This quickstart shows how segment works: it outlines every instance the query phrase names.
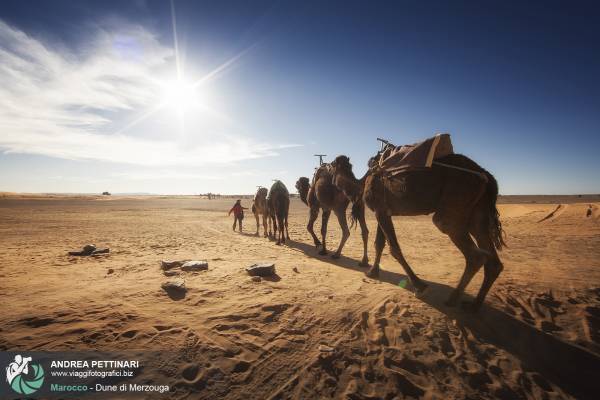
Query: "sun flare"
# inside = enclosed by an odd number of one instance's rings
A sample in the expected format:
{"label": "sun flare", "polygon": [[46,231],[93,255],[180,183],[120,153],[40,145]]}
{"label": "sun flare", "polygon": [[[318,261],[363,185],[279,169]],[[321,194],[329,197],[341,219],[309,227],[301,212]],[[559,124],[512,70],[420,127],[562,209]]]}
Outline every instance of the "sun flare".
{"label": "sun flare", "polygon": [[176,80],[165,85],[163,94],[164,104],[172,108],[177,111],[185,111],[199,104],[198,94],[196,89],[193,85],[181,80]]}

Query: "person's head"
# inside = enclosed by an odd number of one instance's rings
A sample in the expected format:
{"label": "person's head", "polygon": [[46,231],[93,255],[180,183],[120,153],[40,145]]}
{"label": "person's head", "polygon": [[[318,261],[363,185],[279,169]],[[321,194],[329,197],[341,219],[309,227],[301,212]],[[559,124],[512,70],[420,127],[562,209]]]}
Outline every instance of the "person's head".
{"label": "person's head", "polygon": [[236,202],[236,204],[241,204],[241,199],[238,199]]}
{"label": "person's head", "polygon": [[22,360],[22,356],[19,354],[18,353],[15,357],[15,362],[18,362],[16,363],[21,364]]}

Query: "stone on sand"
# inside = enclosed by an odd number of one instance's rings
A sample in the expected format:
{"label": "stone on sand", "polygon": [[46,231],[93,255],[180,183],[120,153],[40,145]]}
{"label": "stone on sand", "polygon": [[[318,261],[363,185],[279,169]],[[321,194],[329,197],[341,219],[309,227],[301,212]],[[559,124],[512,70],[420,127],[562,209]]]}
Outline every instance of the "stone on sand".
{"label": "stone on sand", "polygon": [[68,254],[72,256],[88,256],[100,254],[106,254],[110,252],[110,248],[102,248],[98,249],[94,244],[88,244],[84,246],[83,245],[82,250],[74,251],[69,251]]}
{"label": "stone on sand", "polygon": [[166,281],[161,284],[161,288],[168,292],[171,291],[184,292],[187,290],[185,284],[186,283],[182,280],[173,280],[169,281]]}
{"label": "stone on sand", "polygon": [[272,263],[259,263],[253,265],[246,268],[247,273],[251,276],[259,276],[263,277],[267,276],[271,276],[275,274],[275,265]]}
{"label": "stone on sand", "polygon": [[326,353],[333,352],[335,349],[327,345],[321,344],[320,346],[319,344],[318,350],[323,353]]}
{"label": "stone on sand", "polygon": [[166,271],[167,270],[180,267],[187,262],[185,261],[187,260],[162,260],[161,263],[161,268]]}
{"label": "stone on sand", "polygon": [[208,270],[208,265],[207,261],[189,261],[184,263],[180,268],[184,271],[199,271]]}

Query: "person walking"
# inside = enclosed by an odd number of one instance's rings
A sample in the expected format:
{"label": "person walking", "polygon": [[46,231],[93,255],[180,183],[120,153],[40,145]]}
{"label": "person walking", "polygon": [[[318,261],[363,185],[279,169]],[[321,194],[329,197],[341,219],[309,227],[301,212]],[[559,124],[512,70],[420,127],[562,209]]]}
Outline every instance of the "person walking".
{"label": "person walking", "polygon": [[242,230],[242,221],[244,217],[244,210],[249,209],[241,205],[241,201],[239,198],[234,205],[230,210],[228,216],[229,214],[230,216],[233,211],[234,217],[233,225],[232,227],[234,232],[236,229],[236,223],[239,224],[239,231],[241,234]]}

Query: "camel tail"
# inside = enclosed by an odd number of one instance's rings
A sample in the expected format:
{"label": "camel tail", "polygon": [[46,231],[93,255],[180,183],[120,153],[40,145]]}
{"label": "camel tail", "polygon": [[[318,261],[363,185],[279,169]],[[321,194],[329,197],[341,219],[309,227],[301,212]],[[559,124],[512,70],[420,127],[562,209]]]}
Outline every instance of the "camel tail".
{"label": "camel tail", "polygon": [[363,203],[359,201],[352,203],[351,213],[350,215],[351,223],[350,227],[352,228],[356,228],[357,222],[358,222],[360,217],[364,211],[363,212],[363,207],[364,207]]}
{"label": "camel tail", "polygon": [[496,204],[498,195],[498,184],[493,175],[486,171],[486,173],[488,180],[486,191],[489,209],[489,220],[488,227],[489,237],[494,246],[497,250],[501,250],[502,248],[507,246],[504,240],[505,234],[500,221],[499,214]]}
{"label": "camel tail", "polygon": [[351,199],[352,203],[351,214],[350,213],[351,223],[350,228],[356,228],[357,223],[364,213],[364,202],[362,196],[363,191],[366,179],[369,172],[367,172],[358,182],[358,194]]}

